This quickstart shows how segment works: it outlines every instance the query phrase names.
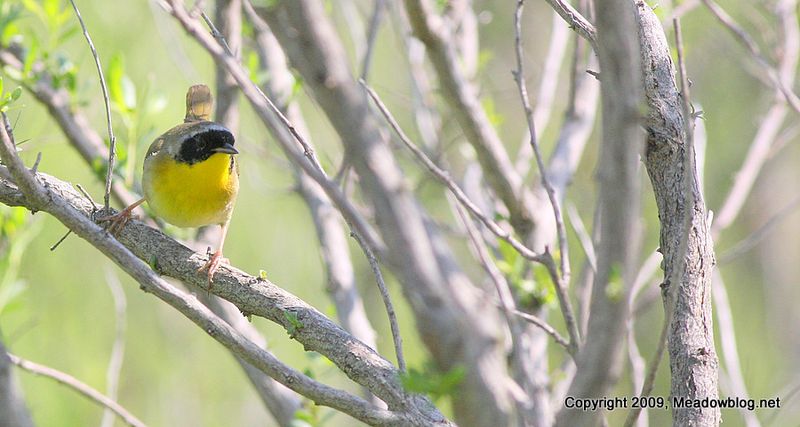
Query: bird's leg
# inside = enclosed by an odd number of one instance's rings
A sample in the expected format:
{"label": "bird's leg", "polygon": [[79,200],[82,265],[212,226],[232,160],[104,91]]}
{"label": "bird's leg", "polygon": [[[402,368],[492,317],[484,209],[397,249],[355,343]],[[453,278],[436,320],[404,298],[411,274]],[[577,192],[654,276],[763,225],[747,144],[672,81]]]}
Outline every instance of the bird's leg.
{"label": "bird's leg", "polygon": [[101,223],[105,222],[109,223],[107,229],[110,233],[115,235],[120,232],[131,218],[133,210],[144,202],[144,197],[115,214],[97,218],[97,222]]}
{"label": "bird's leg", "polygon": [[197,271],[200,272],[207,270],[208,274],[208,290],[211,291],[213,276],[221,263],[228,263],[228,260],[223,257],[223,249],[230,221],[227,221],[223,224],[221,224],[222,231],[219,246],[216,252],[212,254],[207,262]]}

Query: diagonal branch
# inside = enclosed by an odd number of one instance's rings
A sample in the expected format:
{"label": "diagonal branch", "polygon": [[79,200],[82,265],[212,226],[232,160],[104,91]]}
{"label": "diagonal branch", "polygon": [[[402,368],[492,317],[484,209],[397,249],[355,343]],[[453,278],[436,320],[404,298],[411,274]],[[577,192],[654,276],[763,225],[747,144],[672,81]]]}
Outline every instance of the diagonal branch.
{"label": "diagonal branch", "polygon": [[215,278],[213,292],[236,304],[240,311],[268,318],[293,332],[293,337],[304,345],[307,350],[317,351],[330,359],[352,379],[368,388],[387,403],[396,413],[376,409],[364,400],[317,382],[292,369],[247,339],[194,298],[168,284],[139,259],[145,259],[158,267],[161,273],[203,288],[207,287],[207,278],[197,272],[203,261],[202,257],[160,232],[133,221],[122,231],[118,241],[90,220],[94,208],[85,198],[64,182],[43,174],[37,174],[35,178],[24,168],[9,141],[7,132],[3,131],[4,145],[0,146],[0,154],[20,187],[0,179],[0,202],[12,206],[24,206],[29,209],[48,212],[109,257],[141,284],[144,290],[157,296],[178,310],[237,355],[293,390],[310,398],[319,404],[332,407],[371,424],[383,424],[393,422],[404,416],[436,423],[446,423],[445,419],[422,398],[408,395],[399,384],[397,371],[371,349],[356,340],[320,313],[294,296],[265,280],[250,276],[231,267],[223,267]]}
{"label": "diagonal branch", "polygon": [[138,427],[145,427],[145,424],[114,400],[105,395],[81,381],[70,375],[52,368],[35,363],[12,354],[8,353],[6,354],[14,365],[25,371],[52,379],[76,391],[89,399],[111,411],[129,426]]}
{"label": "diagonal branch", "polygon": [[432,5],[426,0],[405,0],[405,7],[415,35],[426,45],[428,55],[438,76],[444,98],[451,108],[467,140],[476,151],[478,160],[490,186],[508,209],[511,223],[520,235],[527,236],[534,227],[530,214],[533,209],[530,205],[531,197],[522,188],[522,179],[513,166],[496,130],[492,125],[480,102],[476,89],[462,70],[454,48],[448,20],[432,11]]}
{"label": "diagonal branch", "polygon": [[590,22],[573,7],[564,0],[545,0],[564,20],[574,30],[582,37],[588,41],[596,53],[598,51],[597,38],[597,32],[593,24]]}
{"label": "diagonal branch", "polygon": [[[701,0],[723,26],[731,32],[734,36],[748,51],[754,59],[757,65],[765,71],[773,87],[781,93],[788,103],[796,112],[800,113],[800,98],[791,88],[792,80],[787,80],[783,72],[773,65],[770,62],[762,53],[753,39],[732,17],[713,0]],[[778,7],[786,8],[787,12],[791,10],[791,6],[782,5]],[[797,27],[796,21],[790,25]]]}

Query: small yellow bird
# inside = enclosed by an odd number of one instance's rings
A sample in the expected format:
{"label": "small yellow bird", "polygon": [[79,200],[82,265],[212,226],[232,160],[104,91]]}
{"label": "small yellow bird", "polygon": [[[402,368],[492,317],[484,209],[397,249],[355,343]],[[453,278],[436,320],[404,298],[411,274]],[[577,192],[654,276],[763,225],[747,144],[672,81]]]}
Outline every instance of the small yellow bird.
{"label": "small yellow bird", "polygon": [[142,183],[145,197],[117,214],[100,219],[111,223],[110,231],[119,231],[131,217],[131,211],[146,200],[157,216],[174,225],[181,227],[197,227],[218,224],[222,229],[218,248],[203,267],[197,271],[207,270],[209,285],[221,261],[223,248],[239,187],[238,166],[235,155],[239,153],[234,146],[234,137],[230,130],[220,124],[209,121],[213,103],[210,89],[205,85],[199,84],[189,88],[186,97],[186,115],[183,123],[172,128],[157,138],[148,149],[144,162]]}

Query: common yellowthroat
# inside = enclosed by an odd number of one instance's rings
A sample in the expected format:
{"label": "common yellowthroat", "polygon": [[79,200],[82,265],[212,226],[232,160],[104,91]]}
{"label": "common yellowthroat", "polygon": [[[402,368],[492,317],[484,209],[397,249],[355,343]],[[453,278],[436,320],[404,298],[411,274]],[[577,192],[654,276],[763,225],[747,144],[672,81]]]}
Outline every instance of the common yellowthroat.
{"label": "common yellowthroat", "polygon": [[199,271],[207,271],[209,285],[221,261],[223,248],[239,187],[238,166],[235,155],[239,153],[234,146],[235,140],[232,132],[222,125],[209,120],[212,109],[213,101],[210,90],[205,84],[190,86],[186,96],[186,114],[183,123],[170,129],[155,139],[148,149],[144,162],[142,182],[144,197],[117,214],[100,219],[111,223],[110,231],[119,231],[131,217],[131,212],[145,200],[157,216],[174,225],[181,227],[198,227],[217,224],[221,227],[221,236],[218,248]]}

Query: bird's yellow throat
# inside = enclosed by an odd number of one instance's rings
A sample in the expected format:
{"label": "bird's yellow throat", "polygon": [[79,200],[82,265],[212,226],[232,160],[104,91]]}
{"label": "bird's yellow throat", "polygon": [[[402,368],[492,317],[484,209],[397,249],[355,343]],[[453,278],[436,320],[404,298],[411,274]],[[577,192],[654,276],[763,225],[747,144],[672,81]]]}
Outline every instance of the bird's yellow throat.
{"label": "bird's yellow throat", "polygon": [[215,223],[220,224],[225,223],[231,216],[239,184],[235,161],[230,154],[218,153],[203,161],[193,164],[178,162],[167,156],[152,159],[145,172],[143,186],[149,204],[156,214],[168,222],[181,227],[196,227]]}

